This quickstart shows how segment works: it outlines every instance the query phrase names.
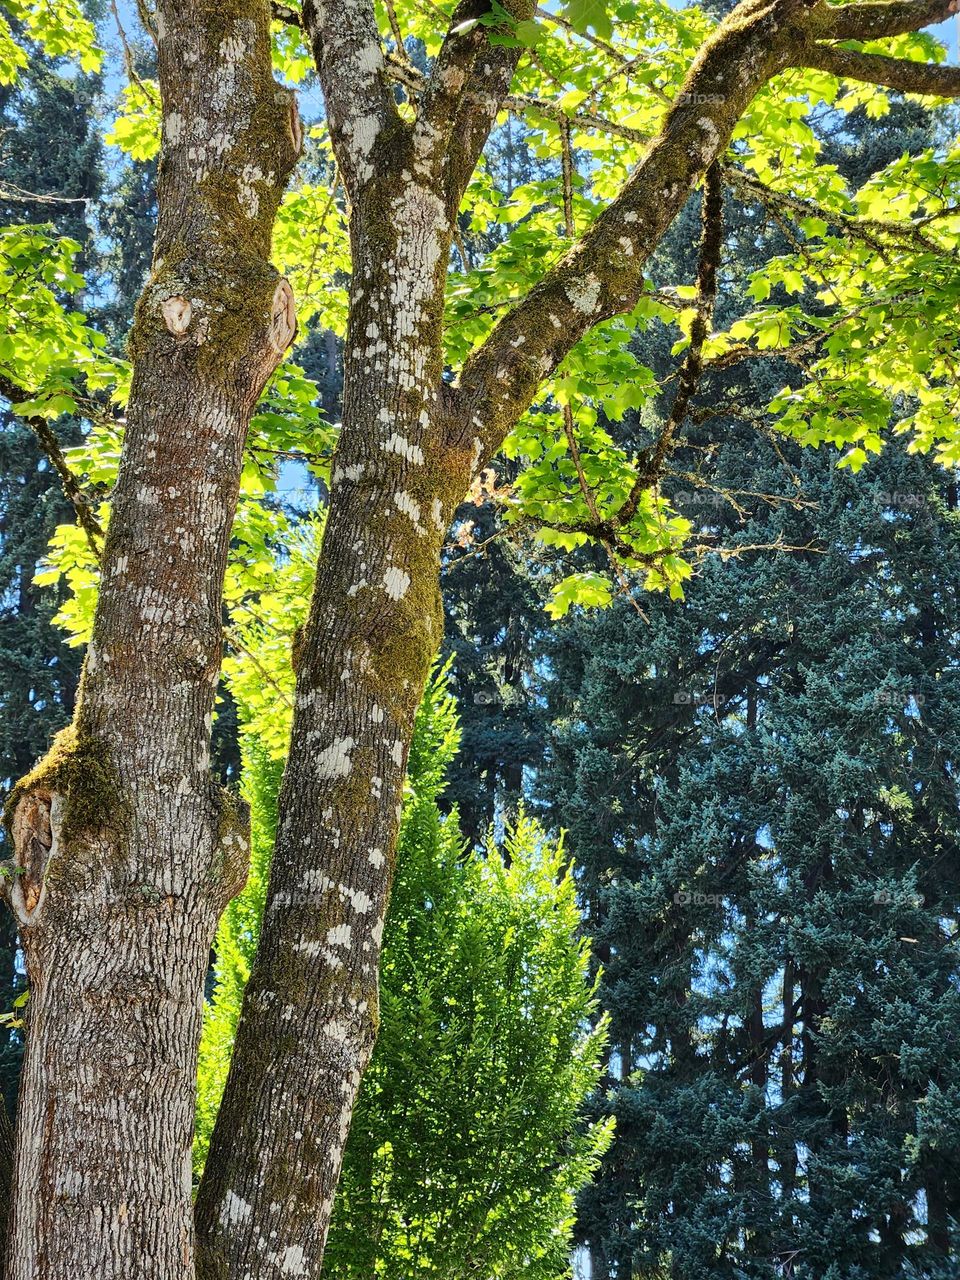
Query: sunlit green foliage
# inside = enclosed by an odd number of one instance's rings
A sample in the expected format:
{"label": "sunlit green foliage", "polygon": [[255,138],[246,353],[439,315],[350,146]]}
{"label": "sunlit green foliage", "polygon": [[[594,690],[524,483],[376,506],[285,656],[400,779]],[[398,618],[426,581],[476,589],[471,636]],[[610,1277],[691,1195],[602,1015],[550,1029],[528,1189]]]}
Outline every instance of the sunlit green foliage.
{"label": "sunlit green foliage", "polygon": [[[759,271],[733,324],[707,338],[707,363],[798,349],[815,356],[770,405],[781,429],[808,444],[841,445],[845,464],[857,470],[894,428],[951,464],[959,458],[953,332],[958,290],[956,251],[960,234],[960,152],[948,149],[899,159],[857,192],[824,157],[813,114],[861,110],[875,119],[888,111],[888,91],[819,72],[790,70],[763,87],[737,126],[726,158],[730,189],[788,227],[794,248]],[[609,6],[590,0],[577,0],[518,27],[495,5],[490,30],[524,48],[502,124],[523,114],[526,146],[542,165],[543,175],[504,194],[483,162],[464,199],[448,287],[447,350],[451,372],[486,337],[508,303],[523,296],[568,247],[615,197],[678,94],[686,71],[716,20],[696,6],[677,9],[656,0]],[[668,331],[681,360],[696,307],[695,292],[685,280],[653,280],[632,314],[600,324],[577,345],[508,438],[504,454],[522,465],[514,482],[500,494],[511,520],[532,525],[544,546],[570,549],[588,540],[578,527],[613,516],[629,493],[637,472],[637,456],[615,443],[609,427],[646,406],[661,389],[643,358],[642,332]],[[344,335],[350,265],[345,199],[322,122],[309,132],[306,162],[282,205],[275,234],[275,260],[294,285],[303,330],[314,324]],[[640,568],[645,587],[682,595],[690,527],[653,486],[621,532],[619,554],[626,571]],[[402,0],[379,15],[392,64],[414,79],[439,48],[445,26],[436,11]],[[156,86],[147,80],[128,85],[107,138],[140,159],[156,153],[161,132]],[[275,24],[276,73],[291,84],[311,84],[307,46],[295,26]],[[945,51],[922,32],[863,47],[908,59],[937,61]],[[605,602],[612,589],[573,579],[559,584],[550,611]],[[560,159],[567,128],[574,171],[565,192]],[[578,460],[561,417],[565,407],[572,416]]]}
{"label": "sunlit green foliage", "polygon": [[83,71],[93,71],[99,68],[102,59],[93,25],[85,15],[80,0],[3,0],[0,10],[0,84],[11,84],[28,64],[29,58],[26,42],[33,42],[50,57],[64,56],[75,60]]}
{"label": "sunlit green foliage", "polygon": [[[329,1243],[328,1262],[339,1276],[401,1279],[415,1273],[464,1278],[480,1266],[491,1277],[525,1276],[547,1280],[567,1274],[574,1201],[610,1140],[610,1125],[583,1126],[580,1107],[597,1082],[606,1024],[588,1030],[595,1003],[588,978],[589,948],[578,936],[580,919],[575,889],[562,849],[528,819],[520,819],[501,847],[490,842],[482,853],[465,854],[455,812],[444,817],[437,803],[459,739],[455,708],[442,676],[429,688],[418,718],[409,766],[395,882],[384,935],[379,1039],[354,1115]],[[284,744],[263,731],[290,722],[285,690],[272,681],[285,668],[267,644],[259,649],[260,675],[233,664],[228,674],[245,728],[244,788],[252,808],[253,856],[248,888],[229,907],[218,931],[216,985],[201,1044],[196,1162],[201,1168],[218,1106],[263,909]],[[274,599],[258,619],[261,640],[272,621],[280,638],[287,634],[289,600]]]}

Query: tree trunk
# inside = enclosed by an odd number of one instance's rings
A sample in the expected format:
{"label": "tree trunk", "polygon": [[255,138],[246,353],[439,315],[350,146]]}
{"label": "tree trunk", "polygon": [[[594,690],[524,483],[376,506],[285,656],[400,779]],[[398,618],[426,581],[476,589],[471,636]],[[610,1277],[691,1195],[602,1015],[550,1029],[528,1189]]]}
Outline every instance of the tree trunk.
{"label": "tree trunk", "polygon": [[31,989],[26,1052],[17,1127],[7,1280],[190,1280],[193,1274],[191,1152],[203,982],[218,916],[244,880],[248,840],[242,808],[210,776],[210,729],[220,661],[222,584],[246,435],[254,404],[294,333],[289,291],[268,264],[273,217],[299,145],[295,109],[271,77],[268,4],[244,0],[222,15],[192,4],[158,10],[159,70],[165,117],[154,269],[139,305],[131,342],[134,370],[123,456],[101,568],[101,589],[75,722],[15,791],[10,816],[17,868],[10,895],[26,953]]}
{"label": "tree trunk", "polygon": [[474,455],[439,449],[436,422],[443,412],[439,331],[450,227],[440,202],[424,189],[398,184],[354,208],[354,282],[345,366],[343,427],[331,478],[331,497],[307,630],[297,654],[297,691],[290,754],[281,791],[278,836],[257,956],[247,988],[230,1072],[197,1203],[201,1277],[277,1277],[313,1274],[323,1249],[353,1105],[376,1034],[379,954],[414,718],[443,630],[438,561],[446,528],[467,486]]}
{"label": "tree trunk", "polygon": [[[414,715],[442,632],[438,563],[443,534],[472,479],[579,337],[603,318],[630,308],[643,288],[642,267],[760,84],[782,63],[787,22],[758,2],[743,31],[706,45],[660,139],[652,146],[620,198],[466,362],[456,388],[443,381],[442,309],[454,217],[517,64],[518,49],[489,43],[478,0],[461,0],[410,124],[397,111],[370,0],[305,0],[303,14],[320,73],[338,166],[351,201],[352,282],[345,364],[343,420],[311,613],[297,656],[298,680],[290,754],[280,797],[279,827],[258,953],[245,996],[231,1067],[197,1202],[200,1280],[267,1280],[318,1275],[353,1105],[376,1035],[379,952]],[[513,17],[531,17],[531,0],[511,0]],[[708,86],[717,121],[705,116],[699,86]],[[787,0],[791,19],[803,12],[800,0]]]}

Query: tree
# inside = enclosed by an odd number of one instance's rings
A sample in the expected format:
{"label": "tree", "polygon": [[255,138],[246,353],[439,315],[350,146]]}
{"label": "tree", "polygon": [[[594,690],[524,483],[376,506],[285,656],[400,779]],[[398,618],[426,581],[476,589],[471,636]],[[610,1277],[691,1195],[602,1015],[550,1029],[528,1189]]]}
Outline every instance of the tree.
{"label": "tree", "polygon": [[[341,1276],[400,1276],[427,1270],[449,1278],[465,1276],[481,1265],[492,1277],[523,1272],[552,1279],[567,1270],[574,1201],[608,1139],[607,1127],[579,1128],[579,1107],[595,1084],[602,1031],[586,1031],[594,1010],[574,886],[559,846],[550,844],[535,823],[523,818],[506,840],[506,858],[492,845],[482,855],[465,854],[455,812],[444,818],[436,804],[459,739],[455,707],[442,675],[429,685],[416,721],[397,856],[398,872],[385,928],[379,1040],[358,1097],[328,1249],[328,1261]],[[201,1047],[197,1163],[202,1170],[258,933],[275,830],[280,763],[252,736],[247,739],[246,788],[253,814],[253,871],[245,890],[228,908],[217,937],[217,981]]]}
{"label": "tree", "polygon": [[[868,485],[856,486],[826,458],[795,458],[810,507],[757,503],[740,538],[753,541],[761,532],[819,552],[782,554],[762,567],[745,559],[707,566],[683,611],[652,605],[649,625],[623,607],[577,625],[549,690],[555,726],[545,789],[584,869],[599,943],[610,956],[602,990],[617,1058],[605,1091],[619,1123],[608,1161],[584,1200],[580,1227],[603,1269],[617,1276],[670,1263],[677,1277],[776,1276],[788,1259],[795,1275],[939,1276],[955,1266],[949,1168],[954,1069],[943,1030],[954,1016],[957,877],[955,647],[957,524],[952,485],[926,462],[892,450],[875,465]],[[776,456],[747,458],[735,435],[718,461],[717,478],[731,488],[790,497],[791,481]]]}
{"label": "tree", "polygon": [[[597,176],[591,225],[512,306],[516,283],[492,276],[497,297],[444,343],[444,306],[455,219],[496,117],[526,74],[549,94],[550,76],[518,71],[525,40],[542,40],[533,5],[457,6],[443,39],[415,13],[402,14],[434,60],[425,78],[398,59],[409,100],[399,101],[371,2],[306,0],[300,15],[279,5],[279,17],[301,23],[313,50],[348,212],[352,266],[342,422],[310,616],[296,650],[298,690],[264,922],[195,1214],[204,1274],[235,1277],[315,1274],[319,1269],[353,1103],[375,1039],[378,959],[412,725],[442,628],[437,573],[444,530],[467,488],[560,368],[623,345],[612,317],[658,306],[644,298],[643,266],[695,185],[708,175],[708,209],[716,211],[722,158],[735,130],[750,140],[753,170],[736,181],[762,186],[793,127],[788,91],[764,86],[783,73],[797,90],[835,99],[841,78],[942,95],[958,91],[956,71],[929,61],[930,44],[909,34],[953,11],[950,0],[898,0],[842,6],[747,0],[713,30],[705,17],[631,11],[625,35],[663,69],[675,98],[644,73],[625,97],[640,121]],[[221,910],[242,883],[248,843],[242,812],[208,774],[211,721],[220,657],[220,602],[245,440],[256,401],[295,334],[293,291],[268,263],[274,220],[304,137],[293,97],[272,78],[269,6],[262,0],[197,1],[153,13],[163,125],[154,270],[136,311],[122,460],[100,562],[100,592],[74,728],[16,789],[10,810],[17,864],[11,891],[30,968],[32,1009],[18,1130],[10,1256],[11,1276],[190,1276],[194,1261],[188,1169],[200,1003],[208,951]],[[835,274],[838,317],[767,314],[729,339],[771,345],[806,323],[824,352],[816,381],[837,411],[825,414],[792,388],[779,405],[784,426],[812,440],[845,438],[858,465],[908,388],[923,404],[908,420],[922,445],[952,448],[953,224],[949,210],[956,158],[929,156],[937,182],[920,190],[909,159],[866,193],[862,216],[820,172],[798,194],[816,244],[803,261]],[[545,468],[531,469],[530,512],[564,538],[592,537],[676,591],[689,569],[679,554],[688,526],[670,517],[654,486],[677,424],[642,459],[625,458],[588,431],[591,472],[573,491]],[[606,17],[573,5],[554,26],[561,83],[595,71],[564,24],[609,34]],[[706,257],[681,391],[688,399],[707,341],[710,263]],[[17,8],[44,38],[67,39],[50,12],[68,21],[81,48],[74,2]],[[554,607],[610,597],[596,575],[564,584]],[[872,270],[893,242],[904,250],[888,271],[897,304],[871,294]],[[37,392],[35,370],[12,348],[13,384]],[[563,98],[531,104],[566,129]],[[903,218],[884,221],[904,187],[913,193]],[[854,339],[875,358],[855,365],[844,356]],[[774,283],[791,287],[800,268],[785,260]]]}

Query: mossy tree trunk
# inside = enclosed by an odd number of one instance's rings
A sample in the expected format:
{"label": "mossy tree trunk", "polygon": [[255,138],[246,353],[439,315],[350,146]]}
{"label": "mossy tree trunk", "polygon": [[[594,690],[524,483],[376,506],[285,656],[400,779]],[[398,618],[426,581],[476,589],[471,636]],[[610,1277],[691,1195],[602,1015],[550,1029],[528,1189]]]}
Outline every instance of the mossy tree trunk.
{"label": "mossy tree trunk", "polygon": [[273,216],[300,143],[292,97],[272,80],[267,0],[226,0],[218,5],[166,3],[156,12],[165,119],[154,270],[138,306],[131,344],[135,364],[124,451],[102,563],[101,593],[75,721],[13,795],[9,812],[16,861],[10,894],[26,954],[31,988],[26,1053],[20,1097],[6,1275],[11,1280],[187,1280],[194,1275],[191,1169],[196,1060],[204,977],[217,918],[246,875],[247,833],[241,808],[212,781],[209,768],[211,717],[220,661],[222,584],[246,433],[255,402],[293,333],[288,290],[268,263]]}

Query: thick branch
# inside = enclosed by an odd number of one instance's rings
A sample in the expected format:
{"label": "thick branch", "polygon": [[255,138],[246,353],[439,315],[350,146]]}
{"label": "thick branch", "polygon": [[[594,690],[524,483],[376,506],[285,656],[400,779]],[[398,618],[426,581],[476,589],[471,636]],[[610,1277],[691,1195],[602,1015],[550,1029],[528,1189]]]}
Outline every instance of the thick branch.
{"label": "thick branch", "polygon": [[332,141],[346,188],[352,196],[373,177],[377,169],[373,153],[387,131],[401,122],[386,75],[384,54],[377,26],[372,0],[304,0],[302,15],[304,28],[309,37],[323,90]]}
{"label": "thick branch", "polygon": [[802,65],[825,71],[844,79],[853,79],[887,87],[901,92],[946,97],[960,96],[960,68],[854,51],[830,45],[816,44],[807,48],[802,55]]}
{"label": "thick branch", "polygon": [[[448,100],[448,107],[445,193],[448,215],[454,218],[498,114],[503,106],[516,70],[522,48],[490,44],[491,27],[480,26],[481,41],[455,99]],[[531,19],[536,9],[532,0],[507,0],[506,7],[514,19],[521,21]],[[437,73],[442,74],[443,52],[438,60]],[[488,9],[488,0],[481,0],[480,9]]]}
{"label": "thick branch", "polygon": [[498,325],[489,338],[465,363],[454,398],[451,431],[453,442],[463,446],[473,438],[478,465],[483,465],[530,402],[541,381],[550,376],[578,340],[598,322],[631,309],[643,290],[643,266],[696,184],[724,150],[734,126],[761,85],[788,65],[795,49],[808,40],[809,11],[801,0],[747,0],[718,28],[697,57],[663,127],[618,198],[599,217],[589,232]]}
{"label": "thick branch", "polygon": [[890,37],[917,31],[927,26],[939,23],[958,11],[958,0],[888,0],[884,3],[857,3],[835,7],[822,4],[813,12],[812,33],[819,39],[850,39],[869,40]]}

